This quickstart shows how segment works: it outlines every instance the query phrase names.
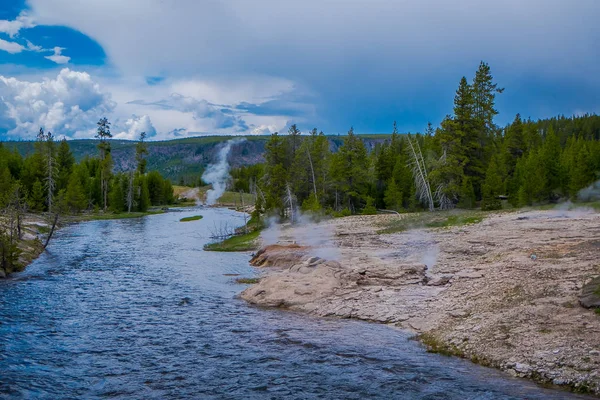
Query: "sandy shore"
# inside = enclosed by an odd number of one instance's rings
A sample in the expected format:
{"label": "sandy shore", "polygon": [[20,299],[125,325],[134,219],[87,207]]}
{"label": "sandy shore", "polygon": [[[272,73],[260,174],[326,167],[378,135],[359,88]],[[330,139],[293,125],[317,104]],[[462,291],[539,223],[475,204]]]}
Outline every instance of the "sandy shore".
{"label": "sandy shore", "polygon": [[569,387],[575,391],[600,394],[600,315],[579,305],[579,295],[584,284],[600,274],[600,214],[589,212],[532,211],[491,215],[478,224],[386,234],[377,233],[389,220],[403,216],[355,216],[308,226],[284,229],[278,237],[280,245],[264,247],[251,262],[265,270],[260,282],[244,291],[241,296],[252,304],[287,308],[317,315],[359,319],[391,324],[414,332],[432,349],[468,358],[476,362],[502,369],[513,375]]}

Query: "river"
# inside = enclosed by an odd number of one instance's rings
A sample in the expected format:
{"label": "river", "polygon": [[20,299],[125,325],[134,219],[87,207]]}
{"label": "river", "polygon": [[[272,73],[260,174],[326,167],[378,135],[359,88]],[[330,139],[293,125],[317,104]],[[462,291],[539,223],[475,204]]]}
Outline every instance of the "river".
{"label": "river", "polygon": [[[136,219],[79,223],[60,230],[46,252],[23,272],[0,282],[0,399],[82,399],[106,398],[129,399],[339,399],[549,399],[584,398],[561,391],[551,390],[463,360],[428,353],[405,333],[385,326],[350,320],[320,319],[285,311],[258,309],[235,297],[243,288],[231,274],[250,277],[258,272],[248,265],[249,254],[203,252],[203,245],[208,242],[211,230],[223,221],[235,226],[244,223],[240,215],[225,209],[194,209]],[[178,219],[201,213],[203,220],[181,223]]]}

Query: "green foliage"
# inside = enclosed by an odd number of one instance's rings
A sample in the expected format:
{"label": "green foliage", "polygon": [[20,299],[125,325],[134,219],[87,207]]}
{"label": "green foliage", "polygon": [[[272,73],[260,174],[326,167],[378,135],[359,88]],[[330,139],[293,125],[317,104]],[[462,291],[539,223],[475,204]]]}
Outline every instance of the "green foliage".
{"label": "green foliage", "polygon": [[125,196],[124,185],[126,184],[126,180],[123,174],[118,174],[113,179],[109,195],[110,205],[110,210],[115,213],[119,213],[125,211],[126,207],[125,200]]}
{"label": "green foliage", "polygon": [[84,210],[87,206],[87,199],[85,193],[85,191],[80,178],[75,172],[70,176],[65,195],[65,200],[68,208],[74,213],[78,213]]}
{"label": "green foliage", "polygon": [[249,233],[240,235],[236,235],[226,239],[220,242],[212,243],[205,245],[204,248],[205,251],[234,252],[241,251],[249,251],[256,250],[258,246],[258,238],[260,234],[260,231],[256,230]]}
{"label": "green foliage", "polygon": [[195,216],[185,217],[180,219],[180,222],[188,222],[200,220],[204,217],[201,215],[197,215]]}
{"label": "green foliage", "polygon": [[402,204],[403,194],[399,187],[396,183],[395,177],[391,177],[384,193],[384,202],[387,209],[398,211],[402,209]]}
{"label": "green foliage", "polygon": [[258,278],[237,278],[235,281],[236,283],[241,284],[256,284],[261,280]]}
{"label": "green foliage", "polygon": [[333,217],[337,218],[346,217],[352,215],[352,213],[349,208],[344,208],[338,211],[334,211],[332,214]]}
{"label": "green foliage", "polygon": [[452,211],[447,211],[432,213],[426,213],[404,214],[388,221],[384,225],[377,233],[388,234],[406,231],[412,229],[417,229],[425,227],[430,228],[442,228],[472,224],[476,224],[482,221],[486,214],[480,212],[468,211],[461,211],[456,210]]}
{"label": "green foliage", "polygon": [[482,202],[481,206],[482,210],[498,210],[502,208],[501,202],[498,196],[503,193],[503,185],[502,176],[500,168],[500,164],[496,155],[493,155],[489,164],[482,190]]}
{"label": "green foliage", "polygon": [[354,134],[353,128],[351,128],[344,140],[343,144],[339,149],[337,153],[333,155],[331,169],[331,174],[334,188],[338,194],[338,200],[336,206],[345,205],[353,213],[357,212],[361,207],[361,200],[366,195],[368,190],[370,166],[367,151],[362,140]]}
{"label": "green foliage", "polygon": [[316,213],[320,213],[322,210],[321,204],[319,202],[315,194],[313,193],[302,203],[301,210],[304,212]]}
{"label": "green foliage", "polygon": [[464,176],[462,182],[460,192],[460,199],[458,204],[460,208],[469,209],[475,207],[476,198],[474,189],[471,178],[467,176]]}
{"label": "green foliage", "polygon": [[44,211],[45,208],[44,203],[45,199],[45,195],[42,184],[39,180],[36,180],[32,187],[31,194],[29,200],[29,208],[33,211],[39,212]]}
{"label": "green foliage", "polygon": [[366,204],[361,213],[363,215],[375,215],[377,214],[377,210],[375,206],[375,200],[371,197],[367,197]]}
{"label": "green foliage", "polygon": [[150,205],[150,197],[147,180],[143,177],[138,177],[137,180],[139,189],[139,195],[136,202],[138,206],[136,211],[142,212],[146,212]]}

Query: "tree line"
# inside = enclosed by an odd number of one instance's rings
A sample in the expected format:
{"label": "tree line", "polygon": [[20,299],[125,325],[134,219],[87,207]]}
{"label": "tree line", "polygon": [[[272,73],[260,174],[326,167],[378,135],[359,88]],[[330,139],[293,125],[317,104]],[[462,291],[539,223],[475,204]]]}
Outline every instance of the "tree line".
{"label": "tree line", "polygon": [[54,135],[41,128],[38,133],[34,152],[24,157],[15,149],[10,149],[0,142],[0,266],[4,271],[11,270],[17,261],[19,254],[18,241],[22,236],[22,219],[27,212],[42,213],[50,218],[53,231],[59,215],[80,213],[85,211],[144,212],[150,207],[174,203],[173,190],[170,181],[165,179],[156,171],[146,172],[146,161],[147,149],[145,141],[146,134],[142,132],[136,146],[135,159],[132,163],[136,168],[125,172],[113,173],[110,138],[111,140],[110,123],[105,117],[97,122],[98,155],[94,157],[86,157],[77,163],[66,139],[56,141]]}
{"label": "tree line", "polygon": [[516,207],[576,198],[579,191],[597,180],[600,170],[600,117],[596,115],[561,117],[535,121],[516,115],[513,122],[504,127],[496,125],[496,96],[504,91],[495,83],[488,64],[481,62],[471,82],[463,76],[455,93],[453,109],[435,129],[430,122],[423,133],[400,135],[394,122],[391,137],[370,151],[351,128],[337,152],[332,152],[327,136],[315,129],[305,136],[292,124],[286,137],[274,132],[266,146],[264,164],[244,167],[232,171],[234,189],[256,193],[257,207],[260,211],[279,212],[281,216],[288,216],[295,208],[344,214],[373,213],[379,208],[401,212],[408,211],[479,207],[485,210],[501,209],[503,200]]}

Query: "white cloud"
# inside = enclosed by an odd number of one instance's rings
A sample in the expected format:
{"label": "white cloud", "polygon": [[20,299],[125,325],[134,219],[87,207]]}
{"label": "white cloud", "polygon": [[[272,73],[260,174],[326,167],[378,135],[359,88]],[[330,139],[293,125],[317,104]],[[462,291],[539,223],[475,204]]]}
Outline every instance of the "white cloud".
{"label": "white cloud", "polygon": [[33,138],[39,127],[43,127],[57,135],[64,135],[70,137],[92,137],[95,131],[96,123],[98,119],[113,112],[116,105],[112,100],[109,93],[102,91],[98,83],[92,80],[91,76],[84,72],[77,72],[66,68],[61,70],[54,79],[45,78],[41,81],[32,82],[0,76],[0,126],[6,127],[8,136],[26,138]]}
{"label": "white cloud", "polygon": [[156,137],[156,131],[148,115],[144,115],[140,116],[132,115],[133,116],[125,121],[124,126],[125,130],[112,135],[117,139],[121,139],[134,140],[139,138],[141,132],[145,132],[148,138]]}
{"label": "white cloud", "polygon": [[252,129],[251,133],[255,135],[260,135],[271,134],[276,132],[279,130],[277,126],[271,125],[259,125],[261,126],[257,126]]}
{"label": "white cloud", "polygon": [[16,19],[11,21],[7,20],[0,20],[0,32],[8,34],[11,38],[18,34],[21,29],[26,29],[31,28],[36,26],[32,17],[24,10]]}
{"label": "white cloud", "polygon": [[[30,51],[38,52],[49,51],[46,49],[44,49],[40,46],[35,45],[31,42],[28,40],[26,40],[27,48]],[[52,51],[51,49],[50,51]]]}
{"label": "white cloud", "polygon": [[19,53],[25,49],[23,46],[18,43],[14,42],[7,41],[2,39],[0,39],[0,50],[6,51],[7,52],[13,54]]}
{"label": "white cloud", "polygon": [[50,56],[45,56],[44,58],[48,59],[56,63],[57,64],[65,64],[69,62],[70,58],[70,57],[62,55],[61,52],[66,48],[57,47],[53,47],[54,54]]}

